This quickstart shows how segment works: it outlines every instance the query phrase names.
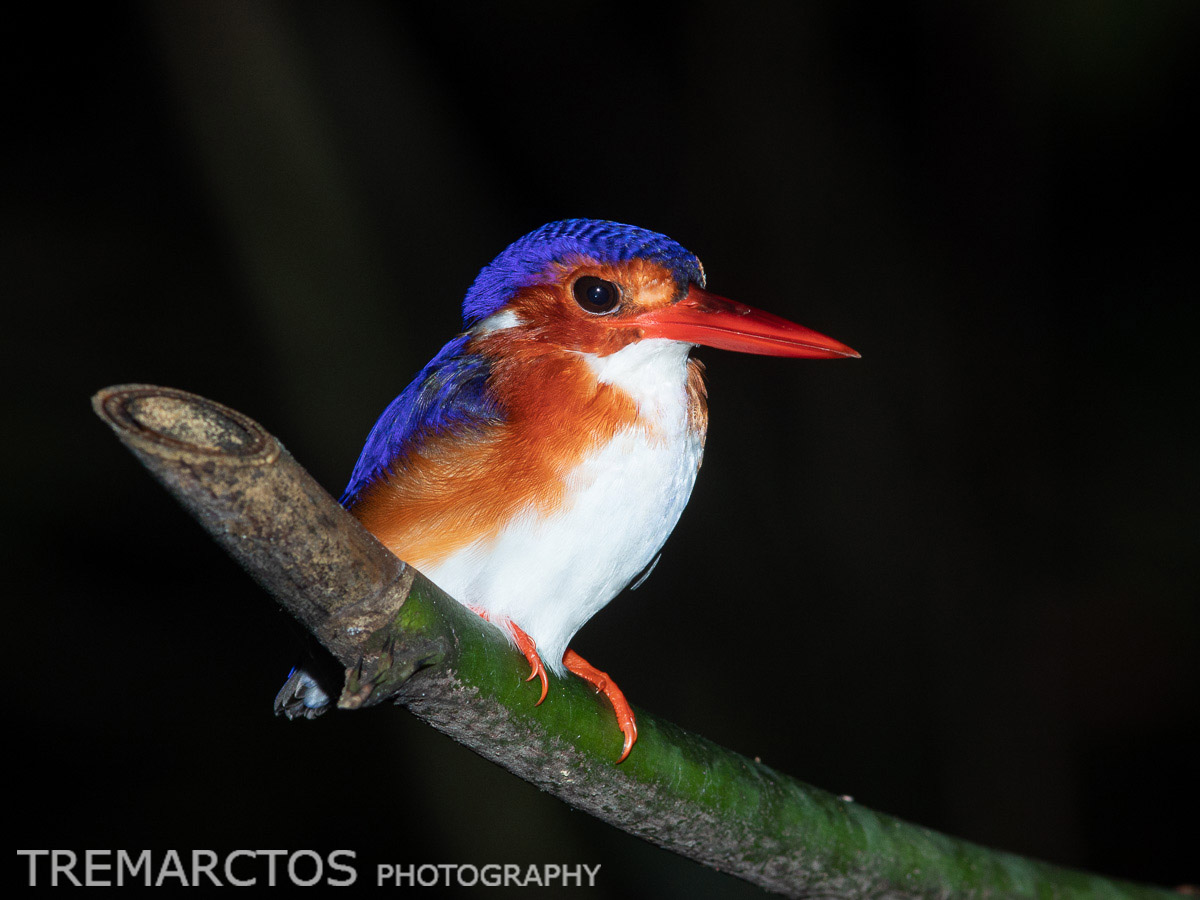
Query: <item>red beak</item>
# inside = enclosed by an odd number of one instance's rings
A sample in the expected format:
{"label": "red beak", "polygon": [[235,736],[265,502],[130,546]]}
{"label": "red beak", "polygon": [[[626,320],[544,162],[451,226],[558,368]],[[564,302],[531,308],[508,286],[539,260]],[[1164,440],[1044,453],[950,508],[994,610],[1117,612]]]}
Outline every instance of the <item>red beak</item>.
{"label": "red beak", "polygon": [[660,338],[755,354],[802,358],[859,358],[860,354],[843,344],[810,329],[775,315],[717,296],[692,285],[686,295],[675,304],[655,309],[636,318],[645,338]]}

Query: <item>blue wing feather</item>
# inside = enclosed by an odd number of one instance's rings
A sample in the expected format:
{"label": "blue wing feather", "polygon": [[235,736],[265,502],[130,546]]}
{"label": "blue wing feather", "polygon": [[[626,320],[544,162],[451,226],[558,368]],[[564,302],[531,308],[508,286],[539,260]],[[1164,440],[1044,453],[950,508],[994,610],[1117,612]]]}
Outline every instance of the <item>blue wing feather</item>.
{"label": "blue wing feather", "polygon": [[390,403],[372,429],[341,500],[343,505],[350,507],[363,489],[389,470],[394,460],[410,447],[416,446],[429,436],[460,428],[478,428],[503,421],[503,414],[489,391],[490,366],[486,357],[465,352],[470,336],[463,333],[445,345],[399,396]]}

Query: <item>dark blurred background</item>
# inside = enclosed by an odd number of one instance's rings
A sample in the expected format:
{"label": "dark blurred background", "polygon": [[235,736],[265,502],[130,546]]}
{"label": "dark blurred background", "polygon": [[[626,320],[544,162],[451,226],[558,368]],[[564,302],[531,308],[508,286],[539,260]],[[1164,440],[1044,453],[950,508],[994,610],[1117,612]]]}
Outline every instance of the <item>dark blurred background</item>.
{"label": "dark blurred background", "polygon": [[459,325],[458,303],[477,271],[510,241],[548,220],[587,215],[667,232],[703,258],[713,291],[793,318],[860,349],[862,361],[807,363],[701,350],[710,374],[711,425],[705,465],[691,504],[650,581],[605,609],[577,638],[576,649],[614,675],[633,703],[809,782],[955,836],[1073,866],[1166,884],[1197,880],[1198,604],[1197,115],[1200,9],[1194,2],[939,3],[767,5],[557,2],[503,4],[203,2],[92,5],[46,14],[13,32],[2,207],[10,416],[5,450],[16,715],[9,717],[20,846],[59,848],[352,848],[363,862],[584,862],[603,865],[595,896],[756,896],[756,891],[577,814],[392,708],[292,724],[272,717],[271,702],[301,644],[289,621],[144,473],[90,412],[88,396],[104,385],[140,380],[198,391],[260,420],[336,495],[376,415]]}

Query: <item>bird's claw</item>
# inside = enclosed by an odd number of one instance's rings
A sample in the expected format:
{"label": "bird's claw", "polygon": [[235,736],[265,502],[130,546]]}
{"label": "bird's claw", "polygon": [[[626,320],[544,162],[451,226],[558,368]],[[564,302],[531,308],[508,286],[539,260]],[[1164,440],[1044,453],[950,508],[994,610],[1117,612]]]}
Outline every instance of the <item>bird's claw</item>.
{"label": "bird's claw", "polygon": [[[594,667],[573,650],[569,649],[564,653],[562,661],[567,669],[593,686],[597,693],[602,693],[612,705],[618,726],[623,735],[622,750],[616,762],[621,763],[628,757],[637,738],[636,719],[630,705],[619,688],[606,673]],[[526,683],[540,677],[541,693],[534,706],[540,705],[546,698],[548,691],[548,676],[533,639],[525,632],[510,621],[504,623],[517,646],[532,667]],[[486,611],[473,605],[470,609],[486,621],[491,621]]]}
{"label": "bird's claw", "polygon": [[[541,694],[534,706],[540,705],[546,698],[548,691],[548,676],[544,665],[536,648],[536,644],[531,637],[510,621],[504,623],[517,646],[531,666],[531,672],[524,681],[528,682],[540,677],[541,685]],[[479,607],[471,606],[469,608],[486,621],[491,621],[487,611]]]}
{"label": "bird's claw", "polygon": [[516,626],[509,623],[518,648],[525,656],[531,667],[531,671],[525,682],[531,681],[535,678],[540,678],[541,684],[541,694],[534,706],[540,705],[546,698],[548,691],[548,676],[544,665],[537,651],[535,642],[526,633]]}
{"label": "bird's claw", "polygon": [[637,738],[636,719],[630,705],[619,688],[606,673],[597,669],[569,648],[563,655],[563,663],[567,669],[593,686],[598,693],[603,693],[612,705],[618,726],[624,737],[622,750],[617,762],[618,764],[627,758]]}

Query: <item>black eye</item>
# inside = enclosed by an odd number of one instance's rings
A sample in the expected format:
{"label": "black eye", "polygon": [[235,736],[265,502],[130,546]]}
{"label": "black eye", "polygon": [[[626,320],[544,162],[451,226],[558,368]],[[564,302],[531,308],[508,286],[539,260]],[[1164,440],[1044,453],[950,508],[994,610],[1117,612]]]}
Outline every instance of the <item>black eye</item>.
{"label": "black eye", "polygon": [[602,314],[610,312],[617,308],[620,301],[620,289],[615,283],[592,276],[582,276],[575,281],[573,288],[573,294],[576,301],[581,308],[590,313],[597,314]]}

